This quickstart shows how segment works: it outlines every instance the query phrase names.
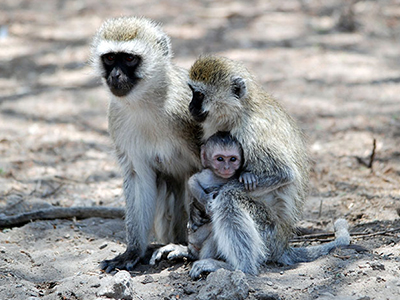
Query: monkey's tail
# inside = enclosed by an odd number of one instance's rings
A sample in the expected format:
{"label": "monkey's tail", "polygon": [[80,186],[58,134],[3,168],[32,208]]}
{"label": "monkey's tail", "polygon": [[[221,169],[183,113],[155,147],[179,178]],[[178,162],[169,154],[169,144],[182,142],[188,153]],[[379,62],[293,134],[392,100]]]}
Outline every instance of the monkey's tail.
{"label": "monkey's tail", "polygon": [[350,243],[350,235],[348,229],[348,224],[346,220],[342,219],[338,219],[334,224],[335,236],[335,240],[331,242],[316,246],[293,248],[288,248],[278,261],[280,263],[288,265],[292,265],[297,263],[313,261],[321,256],[329,254],[332,250],[338,247],[343,246],[348,246]]}

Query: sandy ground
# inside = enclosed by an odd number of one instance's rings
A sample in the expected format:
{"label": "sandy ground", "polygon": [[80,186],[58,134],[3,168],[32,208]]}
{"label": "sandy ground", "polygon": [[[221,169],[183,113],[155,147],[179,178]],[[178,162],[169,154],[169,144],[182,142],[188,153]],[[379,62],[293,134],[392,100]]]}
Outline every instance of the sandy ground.
{"label": "sandy ground", "polygon": [[[339,250],[314,262],[290,267],[266,265],[257,277],[222,270],[196,282],[188,277],[189,262],[163,262],[154,268],[142,264],[133,272],[119,272],[116,276],[100,273],[98,262],[124,251],[124,224],[120,219],[100,219],[36,221],[21,227],[3,228],[0,232],[0,299],[380,299],[400,299],[400,184],[400,61],[399,48],[400,26],[400,1],[359,1],[353,6],[354,22],[349,18],[341,19],[346,1],[289,0],[285,1],[150,1],[98,1],[2,0],[0,4],[0,216],[53,206],[100,206],[123,207],[120,172],[111,154],[106,119],[107,93],[92,73],[87,63],[91,37],[105,18],[123,15],[143,15],[163,23],[166,32],[171,36],[176,64],[188,68],[199,54],[213,52],[244,62],[268,91],[280,100],[306,133],[314,162],[311,183],[312,188],[300,227],[312,233],[331,231],[334,219],[345,217],[350,224],[354,243],[366,247],[369,251]],[[301,238],[294,245],[318,244],[323,241]],[[376,152],[371,169],[367,167],[376,139]]]}

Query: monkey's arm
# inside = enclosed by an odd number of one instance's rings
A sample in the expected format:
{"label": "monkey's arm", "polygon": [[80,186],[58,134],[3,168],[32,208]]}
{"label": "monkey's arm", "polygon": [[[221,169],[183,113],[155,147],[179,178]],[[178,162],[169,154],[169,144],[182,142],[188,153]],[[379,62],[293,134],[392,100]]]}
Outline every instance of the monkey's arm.
{"label": "monkey's arm", "polygon": [[289,169],[285,170],[286,169],[282,169],[277,172],[272,174],[268,172],[259,176],[257,187],[250,193],[255,197],[264,195],[293,182],[294,181],[294,177]]}
{"label": "monkey's arm", "polygon": [[211,175],[209,170],[207,169],[206,169],[201,172],[195,174],[189,178],[188,182],[188,186],[190,191],[195,198],[202,204],[206,207],[209,200],[212,195],[206,191],[207,185],[203,187],[208,180]]}
{"label": "monkey's arm", "polygon": [[261,156],[253,155],[254,159],[249,159],[246,164],[242,173],[250,173],[257,177],[257,184],[254,190],[251,190],[251,194],[256,197],[264,195],[293,182],[295,178],[294,174],[294,170],[291,169],[288,164],[282,161],[277,159],[278,155],[273,155],[268,152],[264,152]]}

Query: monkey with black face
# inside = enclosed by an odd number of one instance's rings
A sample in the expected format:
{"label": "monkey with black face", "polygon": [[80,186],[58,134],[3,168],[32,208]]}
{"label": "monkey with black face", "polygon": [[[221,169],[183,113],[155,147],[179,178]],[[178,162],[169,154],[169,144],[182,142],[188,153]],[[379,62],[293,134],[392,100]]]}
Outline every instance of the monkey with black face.
{"label": "monkey with black face", "polygon": [[291,117],[287,114],[279,103],[264,92],[244,66],[229,59],[213,56],[199,57],[189,71],[189,82],[193,95],[189,109],[194,118],[201,123],[205,139],[219,131],[227,131],[239,141],[243,148],[244,162],[243,171],[256,175],[258,179],[257,186],[254,191],[246,191],[242,185],[236,181],[230,181],[221,187],[216,198],[211,204],[214,239],[217,255],[213,257],[196,261],[191,271],[191,277],[197,277],[203,272],[209,272],[221,267],[221,259],[229,268],[238,269],[248,273],[256,274],[261,263],[268,261],[291,264],[313,260],[340,245],[348,245],[350,240],[345,219],[335,222],[336,241],[319,246],[304,248],[290,248],[288,244],[300,215],[307,192],[309,160],[302,134]]}
{"label": "monkey with black face", "polygon": [[94,38],[92,46],[92,63],[97,74],[102,77],[110,92],[110,101],[108,113],[109,131],[115,147],[115,152],[124,176],[123,190],[126,201],[126,221],[127,248],[125,252],[110,260],[102,261],[101,268],[108,272],[118,269],[131,270],[144,255],[152,229],[161,243],[185,243],[187,239],[186,229],[189,200],[186,183],[189,177],[200,169],[200,128],[193,120],[188,110],[190,99],[190,90],[187,85],[187,72],[173,65],[171,61],[172,55],[169,38],[156,23],[144,18],[123,17],[107,20],[101,27]]}
{"label": "monkey with black face", "polygon": [[243,151],[241,146],[236,139],[227,132],[218,132],[206,140],[206,142],[201,146],[201,160],[204,169],[190,177],[188,183],[190,192],[194,197],[190,211],[188,227],[188,247],[180,245],[168,245],[157,250],[154,254],[151,260],[151,265],[161,259],[162,255],[167,254],[169,259],[174,259],[184,257],[195,259],[213,257],[216,253],[216,248],[212,236],[212,213],[209,208],[211,203],[218,193],[219,189],[230,180],[237,180],[244,184],[245,189],[250,191],[255,189],[257,184],[257,179],[255,175],[249,172],[241,172],[241,167],[243,163]]}

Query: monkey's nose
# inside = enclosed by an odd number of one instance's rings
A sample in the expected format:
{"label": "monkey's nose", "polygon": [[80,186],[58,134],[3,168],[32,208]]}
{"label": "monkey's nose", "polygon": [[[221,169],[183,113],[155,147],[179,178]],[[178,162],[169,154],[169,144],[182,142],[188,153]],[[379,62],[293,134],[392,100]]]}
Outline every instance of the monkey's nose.
{"label": "monkey's nose", "polygon": [[118,68],[114,68],[111,73],[111,75],[110,73],[112,79],[115,80],[119,79],[120,75],[121,77],[121,72]]}

